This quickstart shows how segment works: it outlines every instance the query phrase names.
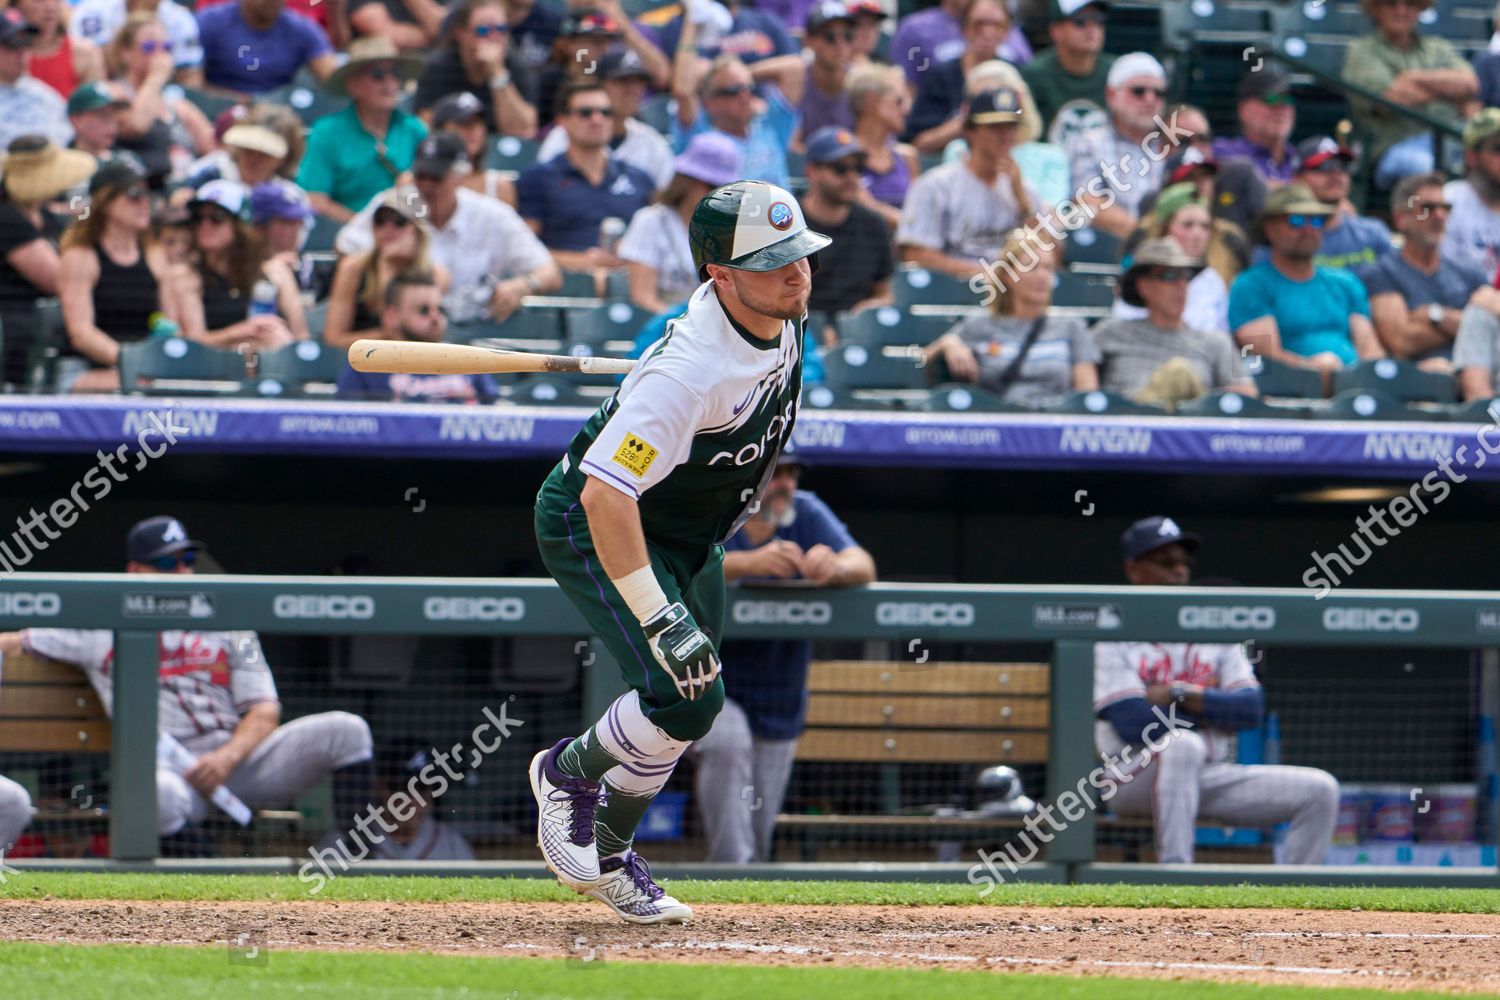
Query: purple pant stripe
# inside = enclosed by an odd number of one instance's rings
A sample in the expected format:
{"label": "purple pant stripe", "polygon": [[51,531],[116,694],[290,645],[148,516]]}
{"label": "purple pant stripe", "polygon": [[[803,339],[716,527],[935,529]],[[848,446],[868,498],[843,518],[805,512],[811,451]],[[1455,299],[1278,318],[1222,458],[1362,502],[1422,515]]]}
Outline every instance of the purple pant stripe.
{"label": "purple pant stripe", "polygon": [[578,548],[571,523],[571,515],[580,505],[574,502],[563,515],[568,535],[570,546],[573,550],[584,562],[586,573],[594,584],[602,603],[609,609],[610,613],[627,645],[632,651],[643,673],[648,693],[655,699],[655,694],[651,687],[650,672],[633,643],[631,635],[620,620],[613,606],[608,599],[602,585],[595,574],[588,558]]}

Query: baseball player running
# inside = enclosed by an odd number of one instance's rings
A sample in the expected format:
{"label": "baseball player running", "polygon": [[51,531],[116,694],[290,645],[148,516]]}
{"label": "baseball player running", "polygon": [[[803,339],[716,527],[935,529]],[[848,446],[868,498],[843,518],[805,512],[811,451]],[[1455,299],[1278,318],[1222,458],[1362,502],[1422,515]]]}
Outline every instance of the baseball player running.
{"label": "baseball player running", "polygon": [[[197,760],[183,774],[159,762],[157,773],[158,832],[172,838],[208,815],[210,795],[223,784],[251,809],[289,804],[332,772],[335,804],[341,816],[371,799],[372,736],[367,723],[357,715],[338,711],[306,716],[280,726],[280,706],[274,681],[255,632],[201,632],[170,630],[159,633],[159,728],[179,741]],[[27,651],[79,666],[88,676],[107,712],[112,711],[113,633],[107,630],[33,629],[0,634],[0,653]],[[135,524],[127,537],[127,572],[190,574],[203,543],[190,539],[180,520],[160,515]]]}
{"label": "baseball player running", "polygon": [[33,814],[33,806],[28,792],[22,785],[0,775],[0,857],[18,841],[21,834],[31,821]]}
{"label": "baseball player running", "polygon": [[816,253],[832,241],[808,229],[797,200],[783,188],[746,180],[714,189],[695,207],[688,230],[701,285],[609,401],[586,423],[538,493],[535,526],[545,566],[616,659],[630,687],[583,736],[562,741],[532,758],[529,776],[538,806],[538,845],[560,883],[602,901],[629,923],[685,923],[692,911],[658,886],[632,844],[636,825],[688,746],[708,732],[725,699],[717,651],[724,609],[723,543],[753,512],[793,426],[800,399],[803,331]]}
{"label": "baseball player running", "polygon": [[[1191,864],[1198,820],[1262,828],[1289,821],[1282,861],[1293,864],[1322,864],[1330,844],[1338,811],[1339,785],[1330,773],[1309,767],[1233,764],[1236,731],[1259,726],[1264,712],[1263,692],[1241,644],[1122,642],[1095,644],[1096,748],[1102,757],[1124,760],[1111,806],[1119,815],[1148,815],[1153,818],[1158,862]],[[1150,517],[1132,524],[1121,538],[1125,571],[1130,584],[1152,586],[1187,585],[1199,539],[1166,517]]]}

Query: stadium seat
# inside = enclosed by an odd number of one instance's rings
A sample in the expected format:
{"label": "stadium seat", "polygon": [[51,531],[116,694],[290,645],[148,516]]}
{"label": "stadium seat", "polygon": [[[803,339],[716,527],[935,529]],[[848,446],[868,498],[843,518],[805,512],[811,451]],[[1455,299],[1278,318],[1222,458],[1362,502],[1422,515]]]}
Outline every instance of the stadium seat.
{"label": "stadium seat", "polygon": [[897,269],[893,277],[893,290],[895,305],[904,310],[920,305],[972,306],[981,305],[981,296],[973,291],[966,282],[943,273],[917,267],[903,267]]}
{"label": "stadium seat", "polygon": [[1305,408],[1289,406],[1273,406],[1260,399],[1233,392],[1221,391],[1206,394],[1200,398],[1179,404],[1175,410],[1175,414],[1187,416],[1265,418],[1299,419],[1307,416]]}
{"label": "stadium seat", "polygon": [[1455,405],[1447,410],[1447,419],[1453,422],[1471,424],[1500,423],[1500,398],[1495,399],[1481,399]]}
{"label": "stadium seat", "polygon": [[584,298],[595,299],[599,298],[598,289],[594,274],[589,272],[562,271],[562,284],[559,290],[551,294],[559,297],[570,298]]}
{"label": "stadium seat", "polygon": [[894,306],[884,306],[865,310],[853,315],[841,314],[832,319],[837,330],[840,344],[860,344],[874,350],[889,346],[924,345],[936,339],[952,327],[957,318],[952,316],[911,315]]}
{"label": "stadium seat", "polygon": [[580,391],[580,383],[576,378],[570,376],[561,378],[536,377],[523,379],[510,386],[507,396],[511,401],[521,405],[569,406],[598,406],[603,397],[586,395]]}
{"label": "stadium seat", "polygon": [[[154,337],[122,346],[119,355],[120,380],[123,393],[152,392],[158,382],[205,383],[199,386],[175,384],[169,387],[172,393],[218,394],[238,390],[246,375],[245,359],[239,352],[214,349],[179,336]],[[221,384],[233,381],[233,389]]]}
{"label": "stadium seat", "polygon": [[1119,238],[1105,231],[1088,228],[1083,228],[1073,232],[1064,244],[1064,261],[1070,268],[1075,265],[1109,266],[1118,269],[1121,257],[1121,242]]}
{"label": "stadium seat", "polygon": [[1453,403],[1457,398],[1457,384],[1455,375],[1423,371],[1412,364],[1387,358],[1363,362],[1335,373],[1332,378],[1332,388],[1335,395],[1348,390],[1379,390],[1402,402],[1420,402]]}
{"label": "stadium seat", "polygon": [[182,87],[182,95],[202,112],[211,124],[221,113],[241,102],[237,98],[209,92],[190,87]]}
{"label": "stadium seat", "polygon": [[1100,390],[1074,391],[1059,401],[1045,408],[1046,412],[1081,414],[1120,415],[1162,415],[1167,412],[1159,407],[1139,403],[1117,394]]}
{"label": "stadium seat", "polygon": [[314,215],[312,228],[308,235],[304,248],[304,252],[327,252],[334,250],[334,240],[343,224],[327,217],[319,215]]}
{"label": "stadium seat", "polygon": [[1023,412],[1034,412],[1031,408],[1021,404],[1010,402],[997,395],[967,384],[946,383],[932,389],[921,409],[931,412]]}
{"label": "stadium seat", "polygon": [[1113,305],[1115,295],[1113,287],[1106,282],[1089,280],[1067,271],[1058,271],[1053,292],[1053,306],[1109,310]]}
{"label": "stadium seat", "polygon": [[671,112],[669,106],[672,99],[669,94],[660,94],[648,98],[642,102],[636,113],[638,119],[664,135],[669,135],[671,130]]}
{"label": "stadium seat", "polygon": [[523,306],[502,322],[485,321],[449,324],[444,342],[461,344],[487,338],[524,341],[544,341],[554,345],[559,345],[564,335],[562,311],[554,307],[529,307]]}
{"label": "stadium seat", "polygon": [[321,342],[326,324],[326,318],[328,302],[325,300],[304,308],[304,314],[310,339]]}
{"label": "stadium seat", "polygon": [[569,343],[601,345],[607,341],[620,340],[633,341],[653,315],[649,312],[627,302],[613,302],[590,309],[584,308],[566,310],[563,315],[566,329],[566,338]]}
{"label": "stadium seat", "polygon": [[1330,420],[1382,420],[1405,421],[1430,419],[1431,414],[1405,407],[1394,397],[1378,389],[1350,389],[1336,395],[1326,402],[1310,407],[1309,416],[1315,419]]}
{"label": "stadium seat", "polygon": [[802,396],[802,408],[806,411],[841,409],[890,411],[896,408],[895,403],[887,399],[857,397],[848,391],[825,384],[805,386]]}
{"label": "stadium seat", "polygon": [[1246,358],[1247,365],[1262,396],[1269,396],[1305,399],[1321,399],[1325,396],[1322,377],[1318,372],[1307,369],[1293,367],[1264,357],[1252,356]]}
{"label": "stadium seat", "polygon": [[33,392],[51,391],[55,383],[57,361],[67,343],[66,331],[62,320],[59,300],[50,297],[37,299],[29,318],[22,310],[12,314],[10,330],[4,335],[11,337],[27,336],[27,331],[18,328],[22,321],[30,324],[29,336],[30,344],[27,355],[24,388]]}
{"label": "stadium seat", "polygon": [[487,153],[484,166],[489,169],[519,172],[534,164],[540,144],[537,140],[522,139],[514,136],[500,136],[494,140]]}
{"label": "stadium seat", "polygon": [[910,356],[892,355],[858,344],[849,344],[827,350],[823,354],[826,382],[829,387],[838,390],[879,389],[922,389],[926,383],[926,374]]}
{"label": "stadium seat", "polygon": [[328,387],[317,395],[329,395],[347,363],[345,352],[326,348],[316,340],[306,340],[289,345],[279,350],[260,356],[254,389],[258,395],[269,396],[298,395],[307,394],[309,383],[321,383]]}
{"label": "stadium seat", "polygon": [[303,123],[309,127],[322,118],[343,110],[349,103],[348,99],[330,93],[315,82],[311,83],[296,80],[261,96],[260,101],[284,105],[295,111]]}
{"label": "stadium seat", "polygon": [[789,149],[786,153],[786,157],[789,177],[795,179],[805,177],[805,157],[803,153]]}
{"label": "stadium seat", "polygon": [[605,299],[612,301],[630,301],[629,274],[627,270],[621,269],[609,272],[606,276],[605,289]]}

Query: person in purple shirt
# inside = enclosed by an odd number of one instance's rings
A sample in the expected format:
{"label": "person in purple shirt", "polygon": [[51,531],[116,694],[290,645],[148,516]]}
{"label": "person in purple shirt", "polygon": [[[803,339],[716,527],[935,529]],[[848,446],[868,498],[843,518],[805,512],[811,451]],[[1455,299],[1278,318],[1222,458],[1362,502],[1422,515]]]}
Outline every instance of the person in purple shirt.
{"label": "person in purple shirt", "polygon": [[1291,181],[1297,172],[1298,159],[1289,139],[1296,125],[1296,111],[1288,77],[1278,69],[1268,66],[1244,73],[1237,90],[1240,136],[1215,139],[1212,150],[1219,161],[1241,156],[1251,161],[1262,180],[1273,186]]}
{"label": "person in purple shirt", "polygon": [[[963,15],[972,0],[942,0],[940,5],[908,15],[900,21],[890,47],[892,61],[903,68],[909,82],[916,86],[927,69],[956,58],[963,54],[965,46],[962,29]],[[1007,3],[1007,11],[1011,13],[1011,25],[996,54],[1000,58],[1019,66],[1029,62],[1033,53],[1014,14],[1014,4]]]}
{"label": "person in purple shirt", "polygon": [[[499,397],[498,389],[492,375],[435,375],[368,373],[357,371],[347,364],[337,381],[337,396],[342,399],[422,402],[490,403]],[[441,309],[441,292],[433,276],[424,272],[408,272],[396,276],[388,284],[380,320],[381,339],[441,343],[446,329],[446,319]]]}
{"label": "person in purple shirt", "polygon": [[800,100],[796,101],[802,117],[801,134],[806,137],[827,126],[841,126],[850,130],[855,123],[845,85],[853,56],[854,20],[844,0],[820,0],[807,16],[806,44],[813,57],[805,72]]}
{"label": "person in purple shirt", "polygon": [[303,64],[321,81],[327,80],[339,64],[325,31],[310,19],[286,10],[286,0],[240,0],[203,9],[196,15],[203,49],[204,82],[210,87],[245,94],[262,94],[290,83]]}

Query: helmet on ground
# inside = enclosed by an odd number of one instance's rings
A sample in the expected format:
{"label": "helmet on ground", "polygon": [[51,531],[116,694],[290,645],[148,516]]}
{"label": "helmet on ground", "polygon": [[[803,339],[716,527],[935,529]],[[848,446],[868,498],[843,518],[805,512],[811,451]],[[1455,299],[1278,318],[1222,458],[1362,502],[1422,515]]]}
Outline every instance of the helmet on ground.
{"label": "helmet on ground", "polygon": [[816,253],[830,244],[831,238],[809,230],[798,201],[785,189],[760,181],[738,181],[711,190],[695,207],[689,226],[691,250],[700,280],[707,280],[706,264],[716,264],[745,271],[769,271],[810,256],[813,270],[817,269]]}

